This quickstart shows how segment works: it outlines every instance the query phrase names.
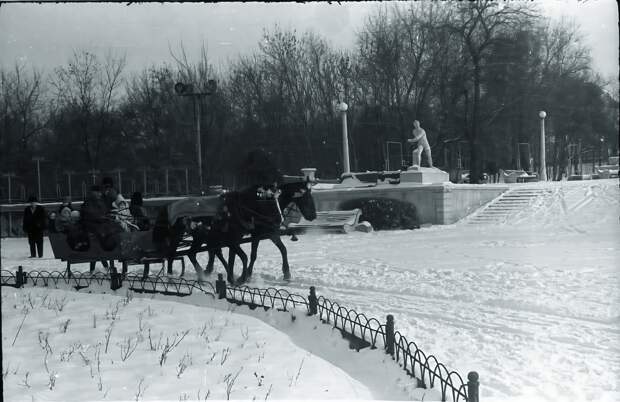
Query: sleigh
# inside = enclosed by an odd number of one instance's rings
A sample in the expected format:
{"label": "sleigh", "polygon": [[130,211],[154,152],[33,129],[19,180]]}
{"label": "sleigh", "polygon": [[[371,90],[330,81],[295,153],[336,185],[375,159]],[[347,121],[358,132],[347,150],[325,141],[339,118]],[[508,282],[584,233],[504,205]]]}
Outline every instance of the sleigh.
{"label": "sleigh", "polygon": [[[101,261],[119,261],[125,273],[128,265],[143,264],[145,275],[149,273],[149,264],[163,262],[170,256],[170,250],[154,242],[154,231],[163,228],[165,230],[173,226],[178,219],[187,217],[193,219],[211,219],[222,211],[223,199],[219,196],[208,196],[206,197],[187,197],[164,206],[153,229],[144,231],[121,232],[113,234],[112,247],[102,244],[102,238],[92,233],[84,234],[87,246],[76,248],[74,242],[70,241],[68,233],[50,233],[49,237],[53,253],[56,258],[67,263],[67,270],[73,264],[90,263],[92,271],[94,266],[92,264]],[[182,264],[182,276],[185,270],[184,256],[186,255],[191,244],[191,236],[185,235],[178,244],[172,260],[179,260]]]}
{"label": "sleigh", "polygon": [[[127,272],[129,265],[144,265],[144,275],[148,275],[150,264],[157,263],[163,263],[167,258],[164,252],[156,248],[152,240],[152,230],[147,231],[123,232],[117,234],[118,242],[116,246],[110,250],[103,249],[98,237],[91,233],[88,234],[88,249],[76,250],[70,247],[66,233],[50,233],[49,238],[55,258],[65,262],[69,273],[72,264],[87,263],[91,264],[90,270],[94,270],[94,263],[102,261],[117,261],[121,263],[123,273]],[[178,255],[173,259],[182,261],[182,275],[185,269],[183,255]]]}

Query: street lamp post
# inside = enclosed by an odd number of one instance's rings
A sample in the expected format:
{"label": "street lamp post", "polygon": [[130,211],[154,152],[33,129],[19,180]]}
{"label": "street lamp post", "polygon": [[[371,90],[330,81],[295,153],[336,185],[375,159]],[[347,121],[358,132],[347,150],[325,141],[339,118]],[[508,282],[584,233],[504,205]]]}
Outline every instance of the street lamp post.
{"label": "street lamp post", "polygon": [[347,118],[346,113],[348,109],[348,105],[344,102],[338,103],[338,110],[341,114],[342,122],[342,130],[343,152],[343,167],[344,171],[342,175],[350,173],[349,150],[348,142],[347,123]]}
{"label": "street lamp post", "polygon": [[540,180],[545,181],[547,180],[546,167],[546,162],[545,158],[546,154],[545,143],[545,128],[544,121],[547,115],[545,111],[540,111],[539,116],[541,120],[540,146]]}
{"label": "street lamp post", "polygon": [[10,204],[12,201],[12,189],[11,185],[12,183],[11,178],[17,176],[13,173],[7,173],[2,175],[5,177],[7,177],[8,185],[8,203]]}
{"label": "street lamp post", "polygon": [[185,185],[186,195],[190,196],[189,195],[189,181],[188,168],[186,167],[184,168],[185,174]]}
{"label": "street lamp post", "polygon": [[146,195],[147,193],[147,167],[145,167],[141,170],[143,170],[143,194]]}
{"label": "street lamp post", "polygon": [[92,183],[93,185],[96,184],[96,175],[99,174],[99,170],[95,169],[90,169],[89,172],[91,174],[92,178]]}
{"label": "street lamp post", "polygon": [[604,148],[604,139],[602,136],[600,139],[601,146],[599,152],[599,168],[602,164],[602,159]]}
{"label": "street lamp post", "polygon": [[122,180],[121,173],[125,171],[123,170],[125,169],[117,168],[113,171],[117,173],[118,192],[121,193],[122,193]]}
{"label": "street lamp post", "polygon": [[38,195],[38,199],[40,203],[42,200],[41,193],[41,189],[40,170],[40,162],[45,159],[42,157],[35,157],[31,160],[36,161],[37,167],[37,181]]}
{"label": "street lamp post", "polygon": [[64,173],[67,175],[68,185],[68,194],[71,198],[72,194],[72,190],[71,175],[75,172],[68,170],[67,169]]}
{"label": "street lamp post", "polygon": [[166,195],[169,195],[169,167],[165,167],[165,189]]}
{"label": "street lamp post", "polygon": [[[12,201],[11,180],[11,178],[17,176],[13,173],[6,173],[8,174],[3,174],[4,177],[7,177],[8,181],[8,203],[10,204]],[[8,224],[9,234],[12,234],[12,213],[8,211]]]}
{"label": "street lamp post", "polygon": [[185,84],[180,82],[176,83],[174,87],[175,92],[180,96],[191,96],[194,102],[196,126],[196,138],[197,156],[199,179],[200,191],[202,191],[203,185],[202,159],[201,150],[200,118],[201,116],[200,99],[203,96],[207,96],[211,95],[215,92],[217,85],[215,80],[209,80],[207,83],[208,90],[205,92],[194,92],[192,85]]}

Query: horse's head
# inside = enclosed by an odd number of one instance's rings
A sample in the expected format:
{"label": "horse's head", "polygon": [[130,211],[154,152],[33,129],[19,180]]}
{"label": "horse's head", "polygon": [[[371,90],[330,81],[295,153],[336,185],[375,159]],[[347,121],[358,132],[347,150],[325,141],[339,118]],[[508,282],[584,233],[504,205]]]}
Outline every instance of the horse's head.
{"label": "horse's head", "polygon": [[308,178],[308,180],[289,183],[284,184],[280,186],[281,193],[279,197],[282,205],[285,207],[292,202],[297,206],[305,220],[311,221],[316,218],[316,210],[313,198],[312,199],[311,189],[312,185]]}

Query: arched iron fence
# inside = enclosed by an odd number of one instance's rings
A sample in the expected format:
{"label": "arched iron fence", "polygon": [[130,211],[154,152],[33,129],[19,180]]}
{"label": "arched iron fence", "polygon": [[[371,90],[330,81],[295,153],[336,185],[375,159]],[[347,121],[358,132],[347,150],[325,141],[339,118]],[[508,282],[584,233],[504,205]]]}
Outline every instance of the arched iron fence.
{"label": "arched iron fence", "polygon": [[247,305],[252,309],[259,307],[281,311],[305,310],[308,316],[317,316],[324,323],[329,324],[341,331],[342,335],[349,340],[351,348],[359,349],[367,347],[374,349],[381,347],[412,377],[417,379],[419,387],[440,390],[442,401],[465,402],[479,402],[479,385],[477,372],[469,372],[466,383],[459,373],[449,370],[432,355],[426,355],[413,341],[409,341],[399,331],[395,331],[393,316],[388,315],[385,323],[322,297],[317,297],[315,288],[311,286],[308,297],[291,293],[283,289],[270,288],[264,289],[241,286],[228,287],[221,273],[213,286],[212,282],[203,282],[163,276],[149,276],[144,278],[142,274],[134,274],[120,275],[114,268],[108,273],[92,273],[48,271],[35,271],[26,272],[20,267],[15,273],[4,269],[0,273],[1,285],[22,288],[26,283],[35,286],[57,286],[61,284],[69,285],[78,290],[95,284],[101,286],[108,281],[112,290],[120,289],[125,281],[129,290],[141,293],[160,293],[165,295],[186,296],[190,295],[195,291],[240,305]]}

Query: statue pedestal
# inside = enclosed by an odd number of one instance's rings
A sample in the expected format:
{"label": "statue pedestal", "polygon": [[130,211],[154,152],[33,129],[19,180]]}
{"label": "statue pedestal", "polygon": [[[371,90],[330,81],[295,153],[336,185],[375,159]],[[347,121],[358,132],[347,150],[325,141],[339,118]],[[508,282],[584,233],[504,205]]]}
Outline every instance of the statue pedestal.
{"label": "statue pedestal", "polygon": [[439,183],[449,182],[449,174],[446,172],[436,168],[432,168],[416,166],[411,166],[405,171],[400,173],[400,183],[420,183],[422,184]]}

